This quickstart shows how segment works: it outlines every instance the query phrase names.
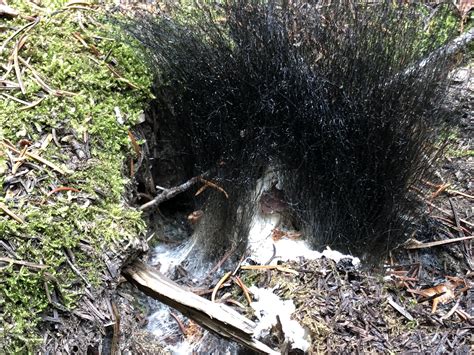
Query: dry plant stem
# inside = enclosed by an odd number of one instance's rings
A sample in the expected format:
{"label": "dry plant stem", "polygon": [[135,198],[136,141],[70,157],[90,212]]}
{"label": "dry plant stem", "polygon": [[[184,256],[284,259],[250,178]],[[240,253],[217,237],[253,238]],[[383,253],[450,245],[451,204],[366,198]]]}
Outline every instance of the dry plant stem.
{"label": "dry plant stem", "polygon": [[296,275],[300,274],[298,272],[292,269],[284,267],[277,265],[245,265],[240,267],[240,269],[245,270],[270,270],[275,269],[279,271],[284,272],[291,273]]}
{"label": "dry plant stem", "polygon": [[214,273],[221,267],[223,263],[225,263],[231,255],[235,252],[236,248],[236,246],[233,246],[232,248],[227,251],[221,259],[217,263],[207,274],[205,278],[207,279],[208,277]]}
{"label": "dry plant stem", "polygon": [[172,316],[174,318],[178,325],[180,329],[180,330],[185,337],[186,333],[184,325],[180,319],[179,319],[177,315],[176,316],[173,312],[169,312],[170,316]]}
{"label": "dry plant stem", "polygon": [[248,288],[246,286],[240,278],[239,276],[235,276],[234,279],[239,287],[241,288],[247,301],[249,305],[251,304],[252,300],[250,296]]}
{"label": "dry plant stem", "polygon": [[1,94],[1,95],[11,100],[15,101],[24,105],[31,105],[31,103],[17,98],[8,94],[4,93]]}
{"label": "dry plant stem", "polygon": [[6,257],[0,257],[0,262],[16,264],[17,265],[25,266],[31,269],[43,270],[44,269],[48,268],[48,266],[46,265],[37,264],[21,260],[17,260]]}
{"label": "dry plant stem", "polygon": [[28,104],[24,107],[19,108],[19,112],[20,111],[28,110],[35,107],[41,103],[46,97],[43,97],[34,102]]}
{"label": "dry plant stem", "polygon": [[[450,217],[452,217],[452,213],[449,212],[437,206],[429,201],[425,200],[425,201],[429,206],[434,208],[440,212]],[[468,221],[463,219],[459,219],[459,221],[471,227],[474,227],[474,224]]]}
{"label": "dry plant stem", "polygon": [[218,291],[227,279],[230,277],[231,273],[232,272],[227,272],[219,281],[216,285],[212,293],[211,297],[211,301],[214,302],[215,302],[216,295]]}
{"label": "dry plant stem", "polygon": [[474,238],[474,236],[464,236],[466,237],[462,237],[450,239],[439,241],[424,243],[409,245],[406,246],[405,249],[417,249],[428,248],[447,244],[454,243],[461,241],[470,240]]}
{"label": "dry plant stem", "polygon": [[53,89],[48,85],[45,82],[41,77],[37,71],[26,61],[22,58],[18,57],[19,61],[29,69],[33,75],[33,76],[37,83],[41,86],[43,90],[50,94],[57,96],[74,96],[78,94],[62,90],[57,90]]}
{"label": "dry plant stem", "polygon": [[434,192],[430,198],[431,202],[433,200],[440,194],[448,188],[448,187],[452,185],[448,183],[442,185]]}
{"label": "dry plant stem", "polygon": [[23,83],[21,75],[21,71],[19,65],[18,55],[19,45],[20,42],[18,41],[15,46],[13,52],[13,59],[15,72],[20,89],[23,95],[27,94],[26,93],[26,90]]}
{"label": "dry plant stem", "polygon": [[450,318],[452,316],[459,306],[460,302],[460,300],[458,299],[455,304],[446,315],[442,316],[441,319],[442,320]]}
{"label": "dry plant stem", "polygon": [[[176,187],[164,190],[161,194],[157,195],[154,199],[140,206],[138,210],[143,210],[151,208],[157,206],[162,203],[187,190],[200,181],[201,175],[192,178],[186,182]],[[207,176],[210,172],[205,172],[202,176]]]}
{"label": "dry plant stem", "polygon": [[460,191],[448,189],[446,189],[446,191],[447,193],[455,195],[459,195],[465,197],[469,199],[474,199],[474,196],[464,193]]}
{"label": "dry plant stem", "polygon": [[6,205],[0,202],[0,210],[1,210],[16,221],[21,224],[25,223],[23,219],[18,216],[9,209],[8,208]]}
{"label": "dry plant stem", "polygon": [[[200,178],[201,181],[205,184],[211,187],[216,189],[221,192],[225,195],[228,200],[229,196],[225,190],[221,187],[214,183],[208,180],[203,179],[205,178]],[[195,194],[198,195],[198,193]]]}

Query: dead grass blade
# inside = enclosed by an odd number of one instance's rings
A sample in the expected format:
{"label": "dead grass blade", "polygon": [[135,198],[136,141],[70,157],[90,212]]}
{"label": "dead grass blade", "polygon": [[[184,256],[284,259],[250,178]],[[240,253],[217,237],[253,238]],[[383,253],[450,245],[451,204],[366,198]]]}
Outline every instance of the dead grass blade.
{"label": "dead grass blade", "polygon": [[[228,194],[223,188],[212,182],[203,178],[200,178],[201,182],[202,182],[206,185],[215,189],[216,189],[221,192],[225,195],[227,199],[229,199],[229,195]],[[195,194],[198,195],[198,193]]]}
{"label": "dead grass blade", "polygon": [[29,31],[36,26],[39,22],[41,18],[40,16],[36,17],[34,21],[27,24],[20,28],[16,31],[10,36],[6,39],[0,47],[0,53],[2,53],[6,47],[9,42],[19,34],[23,32],[24,31]]}
{"label": "dead grass blade", "polygon": [[214,302],[215,302],[216,295],[218,291],[227,279],[230,277],[231,273],[232,272],[227,272],[219,281],[214,288],[211,297],[211,301]]}
{"label": "dead grass blade", "polygon": [[242,290],[247,301],[249,305],[251,304],[252,300],[250,296],[248,288],[246,286],[240,278],[239,276],[235,276],[234,279],[237,284]]}
{"label": "dead grass blade", "polygon": [[48,268],[48,266],[46,265],[33,263],[21,260],[18,260],[6,257],[0,257],[0,262],[16,264],[17,265],[25,266],[32,269],[43,270]]}
{"label": "dead grass blade", "polygon": [[0,210],[1,210],[16,221],[21,224],[25,223],[24,220],[11,211],[6,205],[0,202]]}
{"label": "dead grass blade", "polygon": [[[57,172],[62,175],[66,175],[66,172],[61,168],[55,164],[40,156],[34,153],[30,152],[25,152],[25,156],[37,161],[49,167]],[[18,154],[22,153],[17,149],[10,143],[8,143],[4,140],[0,142],[3,146],[9,149]]]}

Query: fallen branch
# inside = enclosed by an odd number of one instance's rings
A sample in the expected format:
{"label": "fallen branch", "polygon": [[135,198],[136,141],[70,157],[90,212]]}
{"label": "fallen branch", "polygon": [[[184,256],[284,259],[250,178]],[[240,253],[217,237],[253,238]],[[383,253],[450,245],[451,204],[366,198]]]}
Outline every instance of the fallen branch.
{"label": "fallen branch", "polygon": [[402,72],[394,76],[392,80],[389,81],[389,84],[397,80],[404,80],[412,74],[426,66],[428,66],[434,62],[437,58],[442,57],[449,57],[454,55],[460,52],[464,48],[468,46],[474,39],[474,28],[472,28],[464,33],[463,33],[442,47],[432,52],[426,57],[415,64],[409,67]]}
{"label": "fallen branch", "polygon": [[162,203],[187,190],[200,181],[202,177],[210,174],[207,172],[202,175],[194,177],[182,184],[173,188],[166,189],[158,195],[152,200],[140,206],[138,210],[143,210],[151,208],[156,206]]}
{"label": "fallen branch", "polygon": [[256,324],[247,318],[230,308],[219,303],[214,303],[182,288],[177,284],[141,262],[138,261],[123,269],[122,273],[127,280],[135,285],[146,294],[174,308],[212,332],[237,342],[255,351],[266,354],[280,354],[263,343],[253,338]]}

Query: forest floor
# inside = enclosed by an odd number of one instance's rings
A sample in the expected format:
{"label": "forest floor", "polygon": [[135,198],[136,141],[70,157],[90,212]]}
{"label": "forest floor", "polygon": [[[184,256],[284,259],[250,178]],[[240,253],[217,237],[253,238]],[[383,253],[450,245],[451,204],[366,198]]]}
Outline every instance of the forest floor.
{"label": "forest floor", "polygon": [[[134,127],[143,120],[144,111],[151,98],[151,78],[138,51],[120,40],[120,31],[106,19],[102,8],[82,2],[15,0],[5,4],[0,0],[0,316],[0,353],[52,352],[81,353],[105,353],[130,350],[134,353],[159,353],[163,345],[146,330],[147,312],[136,298],[137,294],[119,277],[120,267],[128,260],[147,250],[146,222],[136,208],[131,207],[134,176],[142,160],[141,140],[134,135]],[[248,286],[275,287],[277,295],[295,301],[295,318],[310,331],[313,352],[397,351],[450,352],[473,352],[474,305],[472,240],[468,240],[474,225],[472,135],[473,131],[474,91],[472,68],[468,66],[453,78],[454,100],[461,100],[462,125],[451,136],[450,149],[439,171],[437,181],[429,181],[419,189],[425,198],[428,218],[412,238],[417,240],[394,251],[383,269],[369,271],[324,259],[287,264],[298,275],[277,271],[241,271],[240,277]],[[276,331],[267,341],[276,348],[286,348],[284,333]],[[230,285],[217,293],[232,291],[240,305],[248,302],[240,287]],[[203,333],[191,321],[181,319],[186,331],[194,337]],[[176,337],[186,338],[186,332]]]}

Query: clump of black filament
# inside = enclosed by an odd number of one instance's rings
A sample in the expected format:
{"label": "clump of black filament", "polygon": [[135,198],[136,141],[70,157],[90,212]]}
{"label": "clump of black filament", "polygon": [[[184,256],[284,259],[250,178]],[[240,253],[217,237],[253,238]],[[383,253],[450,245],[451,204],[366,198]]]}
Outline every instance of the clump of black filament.
{"label": "clump of black filament", "polygon": [[[174,143],[177,151],[183,152],[190,176],[215,168],[219,170],[219,181],[232,197],[225,205],[235,209],[242,190],[249,189],[268,167],[278,171],[283,183],[285,195],[296,223],[315,246],[328,245],[375,259],[382,257],[390,248],[404,240],[415,220],[420,217],[411,188],[431,171],[440,135],[447,127],[446,112],[442,109],[447,75],[452,67],[450,59],[440,55],[424,66],[416,66],[419,62],[443,43],[437,33],[427,33],[425,19],[419,5],[396,5],[392,2],[365,4],[358,3],[321,5],[310,1],[242,1],[236,0],[214,5],[202,5],[196,10],[159,16],[141,15],[128,29],[148,49],[157,80],[157,105],[163,125],[170,121],[176,129]],[[455,35],[447,33],[445,41]]]}

